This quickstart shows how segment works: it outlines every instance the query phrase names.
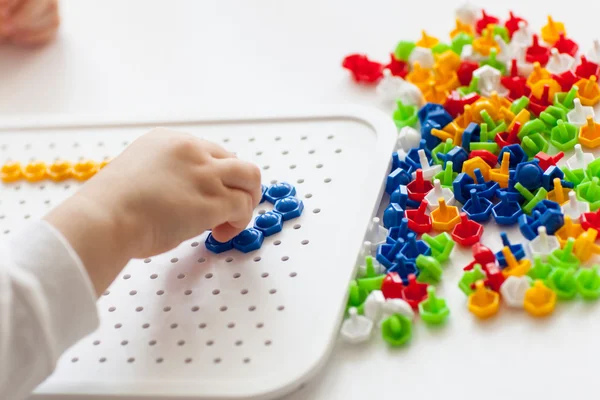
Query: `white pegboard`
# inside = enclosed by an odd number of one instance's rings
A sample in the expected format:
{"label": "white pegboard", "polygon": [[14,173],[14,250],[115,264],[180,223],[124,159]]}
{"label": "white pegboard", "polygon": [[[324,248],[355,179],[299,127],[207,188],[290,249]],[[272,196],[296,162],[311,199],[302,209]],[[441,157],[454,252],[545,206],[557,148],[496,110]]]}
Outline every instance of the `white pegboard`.
{"label": "white pegboard", "polygon": [[[395,127],[384,114],[357,108],[324,110],[275,117],[211,120],[188,119],[98,123],[88,121],[5,122],[0,130],[0,152],[3,162],[10,159],[22,161],[90,158],[100,160],[118,155],[134,138],[158,125],[186,131],[218,143],[260,166],[264,185],[283,180],[294,185],[306,208],[300,218],[285,222],[283,232],[265,239],[262,249],[246,255],[234,250],[216,256],[204,249],[204,234],[163,255],[131,262],[97,303],[101,318],[100,329],[73,347],[61,358],[56,373],[36,391],[35,398],[97,398],[274,398],[300,387],[324,364],[334,341],[345,304],[347,285],[353,274],[355,262],[367,226],[378,205],[395,140]],[[30,218],[39,218],[80,186],[74,181],[59,183],[46,181],[34,184],[23,182],[2,186],[0,209],[0,232],[9,235]],[[273,208],[265,202],[254,213]]]}

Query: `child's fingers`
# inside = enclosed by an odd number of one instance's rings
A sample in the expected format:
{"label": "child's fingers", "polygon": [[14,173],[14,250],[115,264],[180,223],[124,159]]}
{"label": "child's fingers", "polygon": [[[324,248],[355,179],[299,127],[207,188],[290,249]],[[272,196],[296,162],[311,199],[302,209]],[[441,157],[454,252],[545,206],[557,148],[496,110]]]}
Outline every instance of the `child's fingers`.
{"label": "child's fingers", "polygon": [[260,201],[262,196],[261,185],[261,174],[259,169],[254,164],[236,159],[225,159],[221,160],[217,160],[218,172],[224,185],[232,189],[239,189],[248,192],[252,197],[254,208]]}
{"label": "child's fingers", "polygon": [[14,10],[9,19],[16,30],[32,30],[36,28],[36,26],[43,26],[44,22],[42,21],[46,16],[56,12],[57,5],[55,0],[24,0],[18,8]]}
{"label": "child's fingers", "polygon": [[53,38],[55,34],[55,30],[51,30],[49,31],[35,34],[19,35],[11,38],[11,41],[15,44],[26,46],[35,46],[44,44],[48,42]]}
{"label": "child's fingers", "polygon": [[216,227],[212,230],[212,235],[217,241],[222,242],[226,242],[232,239],[240,233],[244,228],[241,229],[233,226],[228,223],[224,223]]}

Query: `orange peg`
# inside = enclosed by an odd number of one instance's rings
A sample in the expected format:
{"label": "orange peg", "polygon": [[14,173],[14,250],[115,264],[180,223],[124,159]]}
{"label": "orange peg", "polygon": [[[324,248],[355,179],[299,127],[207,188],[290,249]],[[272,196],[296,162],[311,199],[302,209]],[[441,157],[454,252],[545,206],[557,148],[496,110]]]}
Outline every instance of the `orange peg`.
{"label": "orange peg", "polygon": [[501,168],[491,169],[489,173],[489,178],[494,181],[498,183],[501,188],[508,188],[509,176],[510,152],[507,151],[503,153],[501,164],[500,167]]}
{"label": "orange peg", "polygon": [[439,88],[434,81],[430,81],[427,86],[427,87],[423,92],[423,96],[427,102],[435,103],[439,104],[443,104],[448,96],[448,92]]}
{"label": "orange peg", "polygon": [[553,79],[541,79],[534,83],[531,88],[533,96],[537,98],[543,98],[545,89],[544,86],[548,85],[549,89],[548,90],[548,98],[553,99],[555,94],[562,92],[562,87],[558,82]]}
{"label": "orange peg", "polygon": [[557,297],[555,292],[550,289],[540,280],[536,280],[533,285],[525,292],[524,305],[525,310],[531,315],[535,317],[543,317],[549,315],[554,311]]}
{"label": "orange peg", "polygon": [[500,295],[496,292],[485,287],[484,282],[480,280],[475,283],[475,291],[469,295],[468,306],[469,311],[478,317],[484,319],[494,315],[499,311]]}
{"label": "orange peg", "polygon": [[531,266],[531,261],[525,258],[518,261],[513,254],[508,246],[506,246],[502,249],[502,253],[506,261],[507,265],[502,272],[505,277],[512,276],[524,276],[529,270]]}
{"label": "orange peg", "polygon": [[562,227],[555,232],[555,236],[559,241],[561,247],[564,247],[567,242],[568,238],[576,238],[585,231],[579,223],[574,223],[572,219],[571,219],[569,215],[564,215],[564,223]]}
{"label": "orange peg", "polygon": [[568,188],[563,188],[561,181],[558,177],[553,180],[554,185],[554,189],[547,193],[547,199],[555,202],[561,205],[565,204],[569,202],[569,192],[572,190]]}
{"label": "orange peg", "polygon": [[521,127],[527,122],[531,119],[531,114],[528,110],[524,109],[523,108],[510,122],[507,131],[510,132],[513,128],[516,123],[519,123]]}
{"label": "orange peg", "polygon": [[27,165],[23,171],[24,178],[30,182],[37,182],[42,180],[46,178],[47,174],[47,166],[45,162],[41,161],[33,161]]}
{"label": "orange peg", "polygon": [[455,52],[451,50],[447,50],[441,54],[434,55],[438,68],[445,73],[456,72],[460,66],[461,62],[460,56],[455,53]]}
{"label": "orange peg", "polygon": [[459,34],[461,33],[465,33],[471,36],[475,36],[474,33],[473,27],[470,25],[462,22],[458,19],[456,19],[455,22],[455,27],[450,33],[450,37],[453,38]]}
{"label": "orange peg", "polygon": [[592,228],[588,228],[588,230],[580,234],[575,241],[574,248],[574,254],[581,262],[585,262],[590,259],[593,254],[600,254],[600,246],[596,245],[595,242],[598,234],[597,230]]}
{"label": "orange peg", "polygon": [[541,36],[544,42],[549,43],[547,44],[554,45],[559,39],[561,34],[566,36],[566,32],[565,27],[563,23],[554,21],[551,16],[547,16],[547,23],[541,30]]}
{"label": "orange peg", "polygon": [[414,62],[412,70],[406,75],[406,80],[411,83],[415,85],[422,91],[428,87],[428,83],[432,80],[433,76],[432,77],[432,72],[430,69],[422,68],[418,61]]}
{"label": "orange peg", "polygon": [[467,160],[463,164],[462,171],[468,174],[472,179],[476,180],[477,178],[475,174],[475,169],[479,169],[481,172],[485,180],[490,180],[490,170],[491,168],[481,157],[477,156]]}
{"label": "orange peg", "polygon": [[416,42],[416,46],[419,47],[428,48],[432,48],[436,46],[439,42],[439,39],[436,38],[427,34],[425,30],[422,31],[422,36],[420,40]]}
{"label": "orange peg", "polygon": [[90,178],[97,173],[99,169],[99,165],[95,161],[89,160],[84,160],[86,161],[81,161],[75,164],[73,168],[73,177],[78,180],[84,181]]}
{"label": "orange peg", "polygon": [[534,84],[541,80],[547,79],[551,79],[551,74],[544,68],[542,68],[539,62],[534,62],[533,67],[533,71],[530,73],[529,77],[526,82],[526,85],[532,88]]}
{"label": "orange peg", "polygon": [[496,49],[497,53],[500,53],[500,47],[496,41],[494,37],[493,29],[488,26],[488,28],[484,29],[481,36],[473,40],[472,46],[474,51],[484,56],[489,56],[492,49]]}
{"label": "orange peg", "polygon": [[2,172],[2,181],[7,182],[14,182],[20,180],[23,176],[23,170],[21,164],[18,162],[6,162],[2,167],[1,174]]}
{"label": "orange peg", "polygon": [[461,221],[459,213],[458,208],[454,206],[447,206],[444,198],[438,198],[438,208],[431,212],[432,228],[441,231],[450,231]]}
{"label": "orange peg", "polygon": [[489,98],[489,102],[491,103],[494,108],[501,112],[501,108],[510,108],[512,103],[506,98],[504,97],[499,96],[496,91],[492,91],[492,92]]}
{"label": "orange peg", "polygon": [[[471,111],[473,119],[473,122],[480,123],[485,122],[481,116],[481,111],[487,111],[491,118],[496,122],[499,118],[499,108],[495,107],[495,105],[488,99],[482,97],[472,104]],[[466,106],[465,111],[466,113]]]}
{"label": "orange peg", "polygon": [[581,126],[579,133],[579,142],[583,146],[590,148],[595,148],[600,146],[600,124],[594,121],[593,116],[588,115],[586,119],[587,121],[586,125]]}
{"label": "orange peg", "polygon": [[[438,67],[437,63],[434,67],[434,77],[436,85],[436,89],[440,91],[449,92],[459,87],[460,85],[456,72],[452,71],[445,72]],[[447,99],[445,97],[440,104],[444,103]]]}
{"label": "orange peg", "polygon": [[600,88],[598,87],[597,78],[594,74],[588,79],[583,78],[578,81],[575,84],[579,89],[576,96],[581,100],[581,103],[585,106],[593,106],[599,102],[600,98]]}
{"label": "orange peg", "polygon": [[48,169],[47,173],[49,178],[54,181],[58,182],[63,181],[72,177],[73,170],[73,166],[71,162],[64,160],[58,160],[51,165]]}

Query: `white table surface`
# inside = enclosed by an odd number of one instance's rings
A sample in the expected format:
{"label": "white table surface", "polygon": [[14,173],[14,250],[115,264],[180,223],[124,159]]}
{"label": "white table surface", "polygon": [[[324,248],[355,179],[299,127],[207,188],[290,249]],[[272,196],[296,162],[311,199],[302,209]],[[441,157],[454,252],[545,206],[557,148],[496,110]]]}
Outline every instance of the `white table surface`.
{"label": "white table surface", "polygon": [[[363,52],[384,61],[399,39],[416,39],[421,29],[445,37],[453,25],[453,9],[460,3],[454,0],[406,1],[402,0],[356,1],[292,1],[94,0],[61,0],[63,25],[56,43],[33,51],[5,47],[0,49],[0,116],[24,114],[81,114],[197,112],[197,114],[258,108],[264,111],[273,106],[318,103],[355,103],[377,106],[374,91],[353,85],[339,63],[350,52]],[[453,315],[449,324],[440,330],[427,329],[418,321],[412,346],[392,351],[377,338],[367,345],[354,347],[337,343],[327,366],[304,389],[288,397],[292,400],[308,399],[407,398],[497,399],[514,398],[590,398],[597,393],[594,387],[599,350],[600,310],[581,301],[561,306],[555,316],[542,322],[505,309],[493,320],[480,324],[466,310],[464,297],[456,287],[464,257],[448,268],[441,291],[449,300]],[[549,13],[566,23],[569,34],[586,49],[598,32],[598,3],[584,6],[585,1],[507,1],[494,6],[495,1],[487,0],[478,3],[504,18],[510,8],[539,28]],[[487,229],[487,243],[498,251],[497,231]]]}

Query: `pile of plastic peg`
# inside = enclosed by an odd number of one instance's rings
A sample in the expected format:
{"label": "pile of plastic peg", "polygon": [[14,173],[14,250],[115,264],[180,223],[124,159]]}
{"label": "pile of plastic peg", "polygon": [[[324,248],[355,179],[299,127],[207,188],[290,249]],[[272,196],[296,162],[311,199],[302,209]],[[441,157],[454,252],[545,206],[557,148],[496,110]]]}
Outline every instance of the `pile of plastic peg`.
{"label": "pile of plastic peg", "polygon": [[[397,151],[392,154],[392,166],[384,188],[390,199],[381,221],[375,218],[367,234],[356,279],[350,283],[347,318],[342,325],[341,335],[350,342],[367,341],[376,325],[380,327],[383,338],[393,346],[409,342],[415,313],[428,324],[440,324],[450,315],[445,301],[437,297],[433,285],[442,279],[443,266],[456,243],[473,249],[473,262],[466,266],[458,287],[468,296],[467,308],[480,319],[496,314],[501,303],[526,310],[531,316],[545,316],[553,312],[557,300],[600,298],[598,267],[583,266],[600,248],[596,243],[600,219],[600,161],[582,149],[600,147],[600,125],[594,121],[594,106],[600,99],[600,41],[585,54],[579,54],[577,44],[567,36],[564,24],[549,18],[539,33],[535,33],[524,19],[511,13],[505,21],[467,4],[456,11],[456,25],[446,43],[423,32],[418,42],[400,41],[387,64],[376,62],[361,54],[348,55],[342,63],[356,82],[375,86],[384,101],[397,104],[392,117],[398,129]],[[504,247],[495,254],[480,242],[484,224],[492,219],[501,226],[518,225],[528,244],[511,244],[506,234],[501,235]]]}

